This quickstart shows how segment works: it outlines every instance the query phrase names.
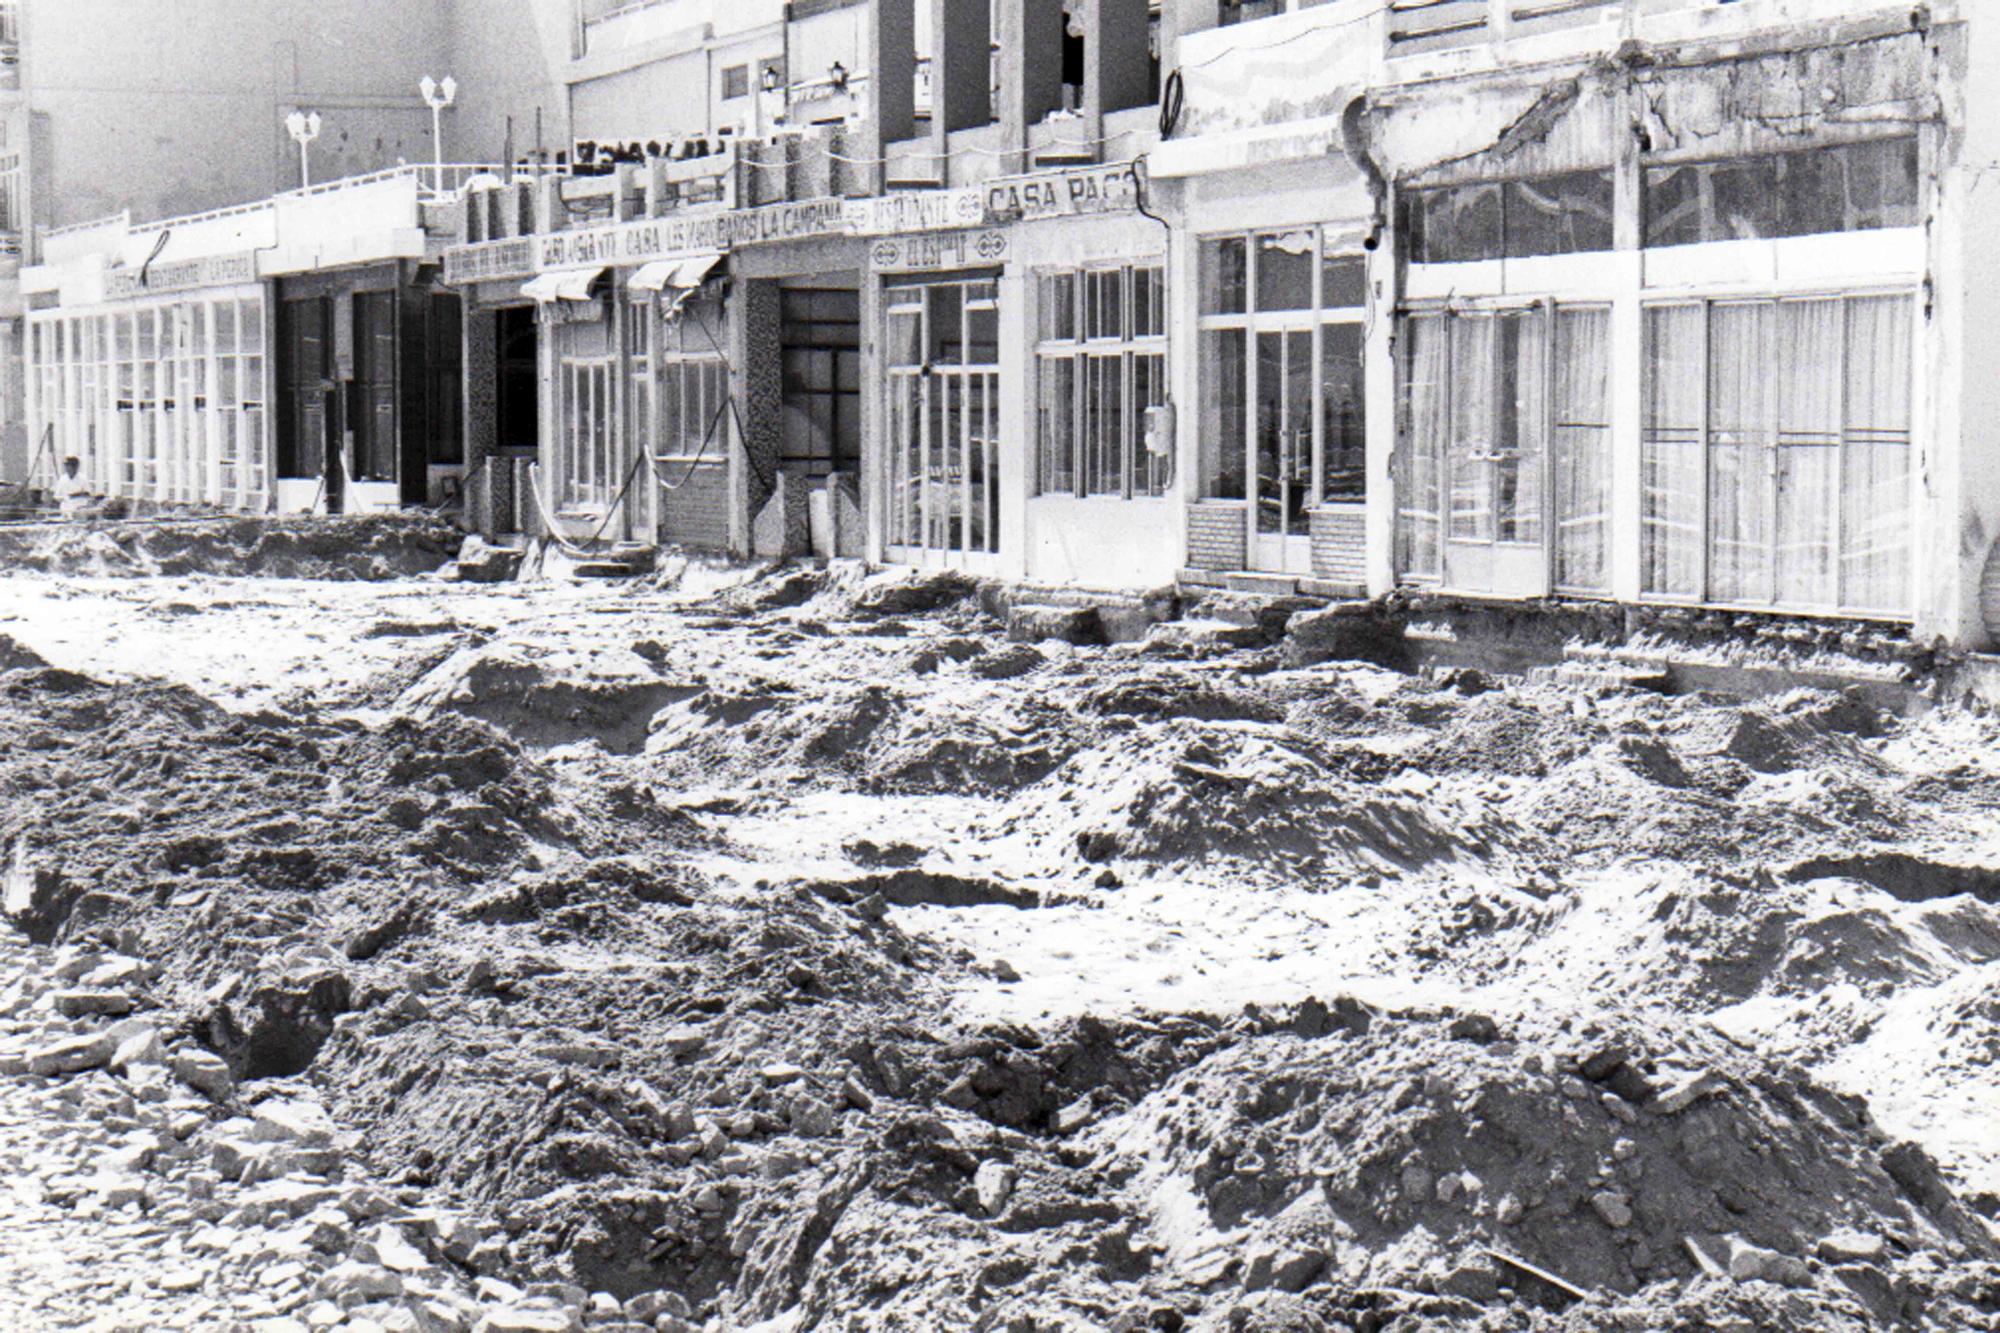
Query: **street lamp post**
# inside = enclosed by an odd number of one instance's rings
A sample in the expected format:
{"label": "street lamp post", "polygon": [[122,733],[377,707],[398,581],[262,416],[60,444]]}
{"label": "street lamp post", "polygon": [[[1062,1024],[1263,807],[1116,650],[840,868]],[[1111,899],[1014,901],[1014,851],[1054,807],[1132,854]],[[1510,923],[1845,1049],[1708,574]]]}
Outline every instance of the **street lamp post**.
{"label": "street lamp post", "polygon": [[454,78],[448,75],[440,83],[427,75],[421,80],[420,90],[432,113],[435,174],[432,190],[439,194],[443,193],[443,161],[441,131],[441,112],[455,102],[457,86]]}
{"label": "street lamp post", "polygon": [[309,159],[308,155],[309,145],[319,136],[321,128],[321,116],[316,112],[306,112],[295,110],[286,117],[286,125],[292,139],[298,143],[300,155],[301,188],[310,187]]}

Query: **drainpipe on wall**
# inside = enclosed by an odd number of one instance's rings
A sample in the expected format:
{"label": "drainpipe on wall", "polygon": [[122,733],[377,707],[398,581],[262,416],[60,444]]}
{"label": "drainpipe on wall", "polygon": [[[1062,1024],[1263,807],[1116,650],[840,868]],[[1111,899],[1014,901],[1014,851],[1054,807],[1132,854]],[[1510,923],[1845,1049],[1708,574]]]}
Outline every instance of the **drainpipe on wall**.
{"label": "drainpipe on wall", "polygon": [[1368,415],[1366,509],[1367,592],[1372,598],[1389,594],[1395,587],[1396,441],[1396,352],[1393,314],[1401,297],[1401,262],[1390,226],[1391,191],[1388,179],[1371,147],[1370,108],[1365,94],[1352,99],[1342,112],[1342,151],[1368,184],[1373,214],[1365,241],[1370,282],[1369,320],[1364,327],[1365,401],[1391,407],[1387,412],[1372,410]]}

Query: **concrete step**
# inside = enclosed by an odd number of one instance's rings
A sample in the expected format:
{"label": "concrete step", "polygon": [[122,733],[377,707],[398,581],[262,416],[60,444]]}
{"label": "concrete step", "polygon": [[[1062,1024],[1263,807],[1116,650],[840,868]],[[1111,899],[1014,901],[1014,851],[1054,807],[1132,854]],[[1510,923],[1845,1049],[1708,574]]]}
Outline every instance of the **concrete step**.
{"label": "concrete step", "polygon": [[1242,625],[1223,620],[1198,618],[1165,622],[1153,626],[1146,636],[1145,642],[1150,647],[1190,649],[1195,651],[1251,649],[1267,647],[1271,641],[1262,628],[1256,625]]}
{"label": "concrete step", "polygon": [[618,580],[635,578],[641,571],[631,563],[615,560],[591,560],[577,563],[571,571],[577,579],[604,580]]}
{"label": "concrete step", "polygon": [[1585,688],[1602,687],[1626,688],[1662,693],[1671,692],[1671,673],[1665,668],[1615,662],[1572,660],[1553,666],[1533,668],[1528,673],[1528,679]]}
{"label": "concrete step", "polygon": [[1077,645],[1101,645],[1107,641],[1096,607],[1017,602],[1008,607],[1006,616],[1007,636],[1010,641],[1032,643],[1053,639]]}
{"label": "concrete step", "polygon": [[1046,610],[1089,610],[1098,623],[1099,637],[1088,642],[1118,643],[1142,641],[1153,626],[1179,615],[1179,598],[1170,591],[1135,592],[1082,589],[1052,585],[1010,584],[985,586],[981,592],[982,607],[997,618],[1011,622],[1014,608],[1040,608]]}
{"label": "concrete step", "polygon": [[1280,640],[1292,615],[1324,605],[1319,599],[1294,596],[1263,596],[1227,591],[1219,591],[1184,597],[1182,615],[1222,622],[1259,631],[1266,642],[1274,643]]}
{"label": "concrete step", "polygon": [[1277,574],[1254,571],[1235,571],[1224,575],[1224,587],[1231,591],[1270,596],[1292,596],[1297,594],[1299,589],[1299,577],[1295,575]]}

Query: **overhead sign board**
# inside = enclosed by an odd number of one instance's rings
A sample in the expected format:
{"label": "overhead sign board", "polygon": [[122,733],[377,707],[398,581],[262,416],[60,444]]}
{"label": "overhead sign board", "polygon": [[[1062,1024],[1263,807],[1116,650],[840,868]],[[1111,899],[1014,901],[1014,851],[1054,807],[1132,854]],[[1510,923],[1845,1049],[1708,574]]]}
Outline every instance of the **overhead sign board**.
{"label": "overhead sign board", "polygon": [[984,221],[985,191],[979,187],[931,191],[910,191],[848,202],[850,224],[855,233],[869,236],[956,229],[979,225]]}
{"label": "overhead sign board", "polygon": [[535,265],[535,244],[533,238],[524,237],[457,247],[446,251],[443,260],[444,281],[450,284],[464,284],[482,281],[503,280],[534,272]]}
{"label": "overhead sign board", "polygon": [[[453,248],[444,257],[444,281],[458,283],[530,277],[538,273],[593,265],[622,267],[753,245],[840,236],[878,237],[892,242],[964,233],[959,239],[939,243],[945,248],[966,244],[1004,253],[1008,240],[1000,228],[1015,222],[1135,210],[1140,189],[1132,163],[1004,177],[978,186],[936,191],[911,191],[864,199],[828,198],[738,210],[720,208]],[[879,250],[894,261],[877,267],[899,268],[907,256],[922,258],[940,247],[898,243]],[[989,252],[967,262],[998,263]]]}
{"label": "overhead sign board", "polygon": [[995,180],[984,186],[983,219],[988,225],[1134,210],[1138,203],[1138,186],[1135,167],[1131,163],[1044,173]]}
{"label": "overhead sign board", "polygon": [[126,299],[153,294],[250,283],[258,281],[256,252],[245,252],[162,263],[111,271],[106,275],[105,296],[110,300]]}
{"label": "overhead sign board", "polygon": [[877,272],[923,272],[995,265],[1004,262],[1010,251],[1010,235],[1003,229],[977,229],[957,232],[929,232],[878,239],[870,247],[870,259]]}
{"label": "overhead sign board", "polygon": [[589,266],[616,266],[633,265],[673,256],[727,248],[727,212],[719,210],[701,214],[684,214],[576,230],[547,233],[535,238],[536,272]]}

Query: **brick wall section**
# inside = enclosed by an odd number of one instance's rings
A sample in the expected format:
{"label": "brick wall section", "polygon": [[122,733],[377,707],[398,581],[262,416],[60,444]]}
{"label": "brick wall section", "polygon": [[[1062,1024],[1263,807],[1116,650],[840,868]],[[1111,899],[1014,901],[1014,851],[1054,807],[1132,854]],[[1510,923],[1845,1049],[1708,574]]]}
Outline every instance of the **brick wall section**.
{"label": "brick wall section", "polygon": [[1188,566],[1196,569],[1226,571],[1243,570],[1247,564],[1247,547],[1245,510],[1240,504],[1198,504],[1190,505],[1188,513]]}
{"label": "brick wall section", "polygon": [[[727,550],[730,538],[728,468],[721,460],[697,464],[685,483],[675,490],[661,489],[660,518],[662,544],[713,550]],[[658,468],[666,481],[679,482],[688,464],[669,461]]]}
{"label": "brick wall section", "polygon": [[1367,574],[1366,525],[1365,514],[1362,510],[1314,509],[1310,517],[1311,562],[1314,574],[1319,579],[1351,584],[1366,584]]}

